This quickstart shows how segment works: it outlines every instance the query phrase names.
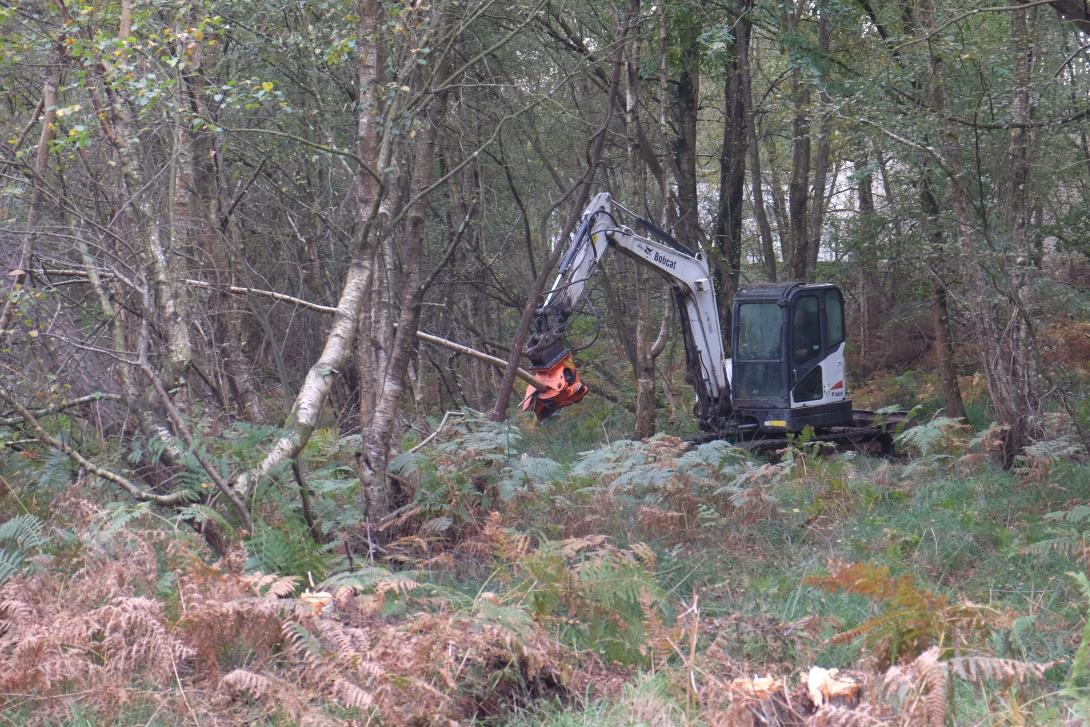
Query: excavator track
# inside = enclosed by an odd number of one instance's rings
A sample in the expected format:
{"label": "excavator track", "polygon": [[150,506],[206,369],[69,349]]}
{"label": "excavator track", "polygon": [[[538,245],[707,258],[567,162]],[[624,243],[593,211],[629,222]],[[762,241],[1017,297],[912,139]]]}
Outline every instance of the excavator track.
{"label": "excavator track", "polygon": [[[834,444],[838,452],[857,451],[892,459],[896,455],[893,437],[912,422],[903,414],[877,414],[871,411],[854,410],[852,426],[825,427],[815,430],[810,442],[826,442]],[[763,454],[771,454],[788,447],[791,442],[787,434],[781,435],[762,432],[745,431],[739,428],[707,433],[687,439],[687,443],[694,445],[723,440],[730,441],[741,449]]]}

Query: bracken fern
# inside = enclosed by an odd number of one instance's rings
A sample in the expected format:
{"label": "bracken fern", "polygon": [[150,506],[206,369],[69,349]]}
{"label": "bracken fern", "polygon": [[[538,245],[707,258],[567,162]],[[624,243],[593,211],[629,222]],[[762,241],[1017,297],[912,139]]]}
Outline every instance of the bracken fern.
{"label": "bracken fern", "polygon": [[23,514],[10,518],[0,525],[0,585],[24,566],[27,555],[32,551],[40,549],[46,542],[43,532],[44,526],[40,519],[30,514]]}
{"label": "bracken fern", "polygon": [[893,575],[888,567],[866,563],[840,564],[836,563],[829,576],[813,576],[806,578],[807,583],[829,591],[839,591],[868,598],[881,606],[881,611],[861,624],[838,635],[836,641],[847,641],[862,637],[866,648],[884,665],[916,656],[933,646],[941,646],[947,649],[961,649],[981,641],[1007,619],[1004,614],[992,608],[967,602],[951,603],[949,597],[920,587],[911,574]]}

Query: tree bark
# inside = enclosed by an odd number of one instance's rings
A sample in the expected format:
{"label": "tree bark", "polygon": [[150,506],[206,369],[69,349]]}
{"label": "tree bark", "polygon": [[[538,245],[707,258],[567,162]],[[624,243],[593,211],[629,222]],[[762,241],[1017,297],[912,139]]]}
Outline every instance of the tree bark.
{"label": "tree bark", "polygon": [[[817,134],[817,148],[814,160],[810,202],[807,223],[806,262],[801,279],[812,281],[815,275],[822,239],[824,217],[827,201],[826,192],[831,152],[831,137],[830,128],[832,115],[828,110],[832,102],[828,94],[823,90],[819,93],[820,105],[820,122]],[[821,51],[828,53],[830,41],[830,30],[828,20],[823,10],[818,20],[818,44]]]}
{"label": "tree bark", "polygon": [[677,36],[674,42],[678,48],[680,70],[674,86],[674,112],[676,127],[674,139],[674,159],[677,194],[677,227],[678,235],[683,244],[695,248],[702,239],[699,217],[699,202],[697,190],[697,172],[696,153],[699,92],[700,60],[698,39],[701,31],[699,19],[693,16],[688,16],[679,21],[676,30]]}
{"label": "tree bark", "polygon": [[923,228],[927,240],[929,263],[932,268],[930,302],[936,360],[946,416],[954,418],[963,418],[966,414],[954,363],[954,350],[949,318],[949,309],[945,281],[942,276],[946,266],[943,239],[939,218],[940,211],[925,170],[919,184],[919,196],[923,217]]}
{"label": "tree bark", "polygon": [[[650,337],[653,325],[651,274],[641,266],[636,265],[636,316],[634,338],[630,359],[636,381],[634,438],[643,439],[651,436],[655,433],[656,381],[654,373],[654,361],[658,354]],[[632,33],[626,58],[626,124],[628,135],[629,166],[633,177],[636,204],[647,208],[647,176],[645,162],[641,154],[639,114],[639,89],[640,37],[638,24]],[[640,12],[640,0],[629,0],[628,15],[638,19]],[[663,318],[668,313],[664,309]]]}
{"label": "tree bark", "polygon": [[736,21],[731,57],[724,85],[724,124],[720,165],[718,209],[713,228],[713,239],[720,258],[717,292],[719,299],[719,313],[724,331],[730,331],[732,310],[731,304],[739,284],[742,252],[741,238],[745,184],[746,148],[750,137],[744,97],[745,85],[744,76],[748,61],[740,56],[747,52],[751,24],[747,12]]}
{"label": "tree bark", "polygon": [[[791,85],[793,110],[792,125],[792,152],[791,171],[788,186],[788,198],[789,249],[786,253],[787,278],[791,280],[806,280],[807,274],[809,233],[807,212],[809,204],[811,156],[811,90],[796,64],[791,73]],[[797,33],[803,6],[802,0],[797,0],[795,6],[785,13],[785,26],[790,33]]]}
{"label": "tree bark", "polygon": [[[46,67],[43,82],[41,128],[30,179],[32,189],[27,210],[26,226],[19,252],[15,275],[11,279],[12,285],[25,285],[32,280],[32,256],[38,235],[39,221],[44,201],[45,177],[48,168],[49,148],[53,140],[57,115],[58,93],[63,56],[63,50],[58,45],[51,63]],[[6,338],[14,307],[13,295],[7,295],[0,313],[0,343]]]}
{"label": "tree bark", "polygon": [[1031,123],[1033,107],[1032,71],[1035,57],[1034,37],[1036,7],[1028,7],[1028,0],[1020,0],[1018,4],[1025,6],[1011,12],[1012,51],[1015,58],[1010,116],[1012,122],[1007,152],[1009,172],[1003,223],[1010,237],[1010,310],[1008,367],[1012,400],[1006,413],[1012,422],[1005,444],[1007,459],[1012,460],[1027,440],[1039,434],[1041,426],[1038,420],[1041,404],[1037,383],[1037,363],[1033,353],[1032,328],[1029,311],[1031,300],[1029,280],[1032,273],[1034,252],[1029,231],[1029,200]]}
{"label": "tree bark", "polygon": [[[745,120],[746,144],[749,156],[750,186],[752,204],[760,238],[762,258],[762,269],[765,279],[772,282],[777,281],[777,262],[772,232],[765,202],[761,172],[760,151],[756,130],[757,121],[754,107],[752,89],[752,68],[750,52],[751,40],[751,31],[740,35],[739,57]],[[748,15],[752,10],[752,1],[747,4],[745,22],[749,25]]]}

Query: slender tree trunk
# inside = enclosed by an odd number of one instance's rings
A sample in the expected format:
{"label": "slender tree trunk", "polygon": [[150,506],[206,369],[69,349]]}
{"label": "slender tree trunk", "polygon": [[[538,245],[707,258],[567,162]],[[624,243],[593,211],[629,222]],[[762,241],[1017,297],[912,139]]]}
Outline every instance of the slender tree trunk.
{"label": "slender tree trunk", "polygon": [[[767,141],[769,180],[770,195],[772,200],[772,207],[776,223],[777,235],[780,242],[780,255],[785,268],[790,268],[790,262],[792,251],[791,230],[788,218],[788,207],[783,185],[779,173],[779,168],[775,139],[770,137]],[[786,276],[790,279],[789,269]]]}
{"label": "slender tree trunk", "polygon": [[946,266],[943,240],[939,218],[940,210],[931,188],[931,183],[925,172],[920,181],[919,194],[925,235],[927,239],[929,263],[932,269],[930,299],[931,313],[939,378],[946,415],[953,418],[963,418],[966,414],[954,363],[954,348],[949,319],[949,310],[945,280],[942,276]]}
{"label": "slender tree trunk", "polygon": [[[218,162],[222,151],[218,146],[214,132],[194,129],[192,124],[184,124],[181,130],[183,141],[189,148],[189,168],[186,174],[177,176],[182,181],[176,195],[195,196],[201,212],[192,222],[199,227],[202,246],[208,263],[208,279],[211,287],[210,310],[227,380],[227,387],[244,419],[255,423],[265,420],[253,378],[251,366],[244,352],[249,338],[242,309],[227,290],[229,286],[247,287],[246,281],[241,275],[241,246],[237,235],[238,227],[224,219],[223,189]],[[192,118],[209,118],[209,111],[204,105],[206,61],[202,47],[198,44],[187,59],[189,66],[182,77],[183,101]]]}
{"label": "slender tree trunk", "polygon": [[349,363],[357,331],[357,322],[371,282],[374,253],[372,230],[377,215],[379,187],[375,177],[388,161],[389,144],[382,144],[379,137],[380,113],[377,99],[381,89],[377,44],[381,8],[378,0],[359,0],[358,9],[360,18],[357,30],[359,121],[357,143],[358,155],[364,166],[357,171],[357,208],[359,217],[350,263],[346,272],[335,314],[318,360],[309,369],[283,426],[284,431],[257,466],[239,476],[234,485],[244,501],[259,481],[290,461],[302,450],[316,426],[336,376]]}
{"label": "slender tree trunk", "polygon": [[127,105],[109,90],[109,82],[104,80],[111,103],[107,107],[97,100],[97,93],[90,88],[95,112],[104,135],[118,153],[124,188],[130,198],[136,230],[143,244],[143,250],[151,277],[155,311],[145,311],[146,316],[156,311],[161,319],[167,343],[166,361],[162,368],[165,379],[171,387],[181,380],[192,358],[192,343],[189,330],[189,322],[180,281],[186,277],[179,268],[179,261],[168,250],[163,241],[155,209],[148,197],[144,176],[140,168],[140,161],[133,146],[134,137],[129,123]]}
{"label": "slender tree trunk", "polygon": [[[394,343],[396,312],[392,292],[397,289],[398,259],[394,245],[394,230],[388,229],[388,223],[400,206],[402,186],[399,179],[391,178],[391,186],[381,194],[376,181],[371,175],[361,174],[357,189],[358,217],[363,219],[377,209],[377,216],[373,221],[373,236],[378,242],[372,246],[370,265],[373,271],[358,322],[355,363],[357,375],[359,430],[363,438],[371,428],[388,371],[388,365]],[[357,51],[359,83],[360,90],[368,89],[366,96],[361,98],[357,131],[357,142],[364,159],[379,159],[379,136],[384,110],[380,93],[376,90],[385,80],[381,47],[378,41],[380,4],[377,0],[361,0],[361,16],[358,37],[373,39]],[[361,457],[366,453],[366,442],[361,450]]]}
{"label": "slender tree trunk", "polygon": [[857,212],[858,229],[855,253],[855,260],[858,272],[859,288],[858,292],[860,331],[858,346],[861,359],[865,362],[869,359],[871,340],[874,334],[875,312],[877,304],[877,288],[874,272],[875,251],[872,241],[877,231],[875,227],[875,210],[873,192],[873,177],[867,169],[869,162],[865,141],[861,139],[859,149],[853,164],[858,181],[857,188],[858,207]]}
{"label": "slender tree trunk", "polygon": [[[996,318],[1000,297],[985,269],[987,261],[981,259],[982,247],[975,223],[975,212],[969,192],[973,180],[961,152],[958,126],[949,113],[950,104],[945,83],[945,67],[942,57],[932,50],[930,57],[930,76],[932,105],[942,124],[941,146],[946,167],[951,179],[950,196],[956,239],[961,250],[969,292],[968,304],[981,358],[981,363],[997,422],[1006,428],[1004,439],[1004,465],[1009,466],[1036,429],[1037,397],[1028,371],[1020,368],[1021,351],[1004,351],[1004,331],[1000,329]],[[1017,56],[1013,81],[1011,119],[1017,124],[1024,124],[1030,113],[1032,46],[1028,41],[1024,8],[1012,12],[1012,33]],[[933,0],[918,0],[921,31],[929,34],[935,31]],[[1028,138],[1019,134],[1011,136],[1010,161],[1012,165],[1022,164]],[[1024,173],[1015,168],[1011,177],[1018,177]],[[1022,193],[1017,182],[1011,188]]]}
{"label": "slender tree trunk", "polygon": [[[761,173],[760,151],[756,130],[757,121],[754,107],[752,91],[752,67],[750,54],[751,34],[748,30],[739,37],[738,57],[740,64],[745,121],[746,143],[749,155],[750,185],[752,204],[761,242],[762,268],[765,279],[773,282],[777,280],[777,263],[772,231],[769,221],[765,201]],[[748,16],[752,9],[752,1],[747,6],[745,23],[750,26]]]}
{"label": "slender tree trunk", "polygon": [[[134,131],[135,123],[130,106],[116,94],[112,74],[116,71],[99,62],[83,80],[103,135],[117,153],[122,179],[122,187],[128,199],[135,231],[142,244],[145,264],[151,279],[151,294],[147,299],[151,306],[143,315],[157,317],[166,339],[166,357],[160,368],[169,388],[182,380],[193,356],[186,299],[181,282],[186,277],[182,272],[180,256],[176,255],[162,235],[158,212],[151,199],[150,186],[141,166],[142,156],[138,151],[140,140]],[[119,38],[127,38],[126,16],[131,17],[131,8],[125,10],[130,0],[124,0],[120,19]],[[105,93],[106,102],[99,96],[98,81]],[[67,8],[61,11],[67,16]]]}
{"label": "slender tree trunk", "polygon": [[[789,249],[785,253],[787,268],[787,278],[791,280],[805,280],[807,276],[809,233],[807,212],[809,203],[811,156],[811,89],[796,66],[791,73],[791,84],[793,111],[792,128],[792,158],[788,194]],[[803,3],[799,1],[785,16],[785,25],[789,32],[797,32]]]}
{"label": "slender tree trunk", "polygon": [[[636,269],[636,315],[634,337],[630,360],[636,380],[636,391],[634,437],[640,440],[651,436],[655,433],[656,384],[654,369],[655,352],[649,335],[653,325],[651,272],[637,264]],[[640,147],[639,96],[640,35],[638,24],[630,33],[626,62],[626,126],[628,134],[628,159],[633,179],[636,205],[647,206],[647,171]],[[629,0],[627,14],[635,19],[640,17],[640,0]]]}
{"label": "slender tree trunk", "polygon": [[399,272],[396,268],[397,261],[392,242],[392,234],[386,234],[376,247],[372,264],[374,272],[367,294],[367,300],[360,316],[356,360],[359,394],[359,425],[361,433],[368,430],[372,425],[380,393],[387,374],[390,355],[396,330],[394,316],[396,312],[392,293],[397,287],[395,280]]}
{"label": "slender tree trunk", "polygon": [[399,285],[403,292],[397,330],[393,340],[393,347],[370,424],[363,432],[364,448],[364,461],[370,481],[363,483],[365,516],[372,520],[386,515],[392,508],[392,494],[387,474],[390,449],[410,358],[415,344],[422,296],[421,277],[424,252],[427,200],[423,192],[431,183],[434,155],[446,106],[447,91],[434,89],[443,84],[441,74],[433,82],[432,97],[427,104],[422,118],[423,128],[417,131],[417,142],[410,189],[411,206],[407,214],[405,243],[401,257],[404,271]]}
{"label": "slender tree trunk", "polygon": [[[43,82],[41,128],[31,176],[32,189],[27,210],[26,225],[16,267],[17,273],[12,279],[13,285],[24,285],[32,280],[32,256],[38,235],[39,223],[43,206],[45,186],[45,176],[48,168],[49,148],[53,140],[57,115],[58,93],[63,56],[63,52],[59,46],[45,71]],[[12,296],[5,296],[3,306],[0,310],[0,343],[6,336],[14,307]]]}
{"label": "slender tree trunk", "polygon": [[699,37],[701,29],[698,19],[690,17],[678,23],[676,43],[679,50],[680,71],[674,87],[674,110],[676,125],[676,133],[674,137],[674,161],[677,192],[678,220],[677,228],[681,241],[694,249],[701,240],[697,186],[697,170],[696,155],[699,90]]}
{"label": "slender tree trunk", "polygon": [[240,476],[236,482],[236,489],[243,499],[247,498],[258,481],[294,458],[306,443],[316,426],[336,376],[349,361],[356,332],[356,320],[360,312],[371,277],[371,258],[364,249],[349,266],[342,289],[336,312],[319,359],[308,371],[290,412],[283,426],[284,432],[277,440],[263,459],[256,467]]}
{"label": "slender tree trunk", "polygon": [[742,252],[741,237],[745,183],[746,147],[750,135],[747,126],[746,104],[744,98],[745,83],[743,78],[748,61],[740,56],[747,52],[750,30],[749,16],[746,12],[736,22],[732,55],[724,85],[724,111],[725,115],[720,166],[718,209],[713,228],[713,240],[721,260],[717,276],[720,318],[725,331],[730,331],[732,310],[731,304],[739,284]]}
{"label": "slender tree trunk", "polygon": [[670,325],[673,318],[668,286],[662,286],[662,311],[657,334],[653,342],[649,337],[649,318],[637,335],[639,346],[637,353],[637,389],[635,433],[636,438],[643,439],[652,436],[655,432],[656,389],[657,375],[655,364],[657,359],[665,349],[669,337]]}
{"label": "slender tree trunk", "polygon": [[1032,329],[1029,311],[1031,300],[1029,281],[1032,273],[1034,253],[1029,231],[1030,208],[1028,199],[1030,175],[1030,150],[1033,101],[1032,69],[1034,64],[1036,7],[1028,7],[1028,0],[1019,0],[1023,7],[1011,12],[1012,49],[1015,59],[1010,116],[1012,123],[1009,133],[1008,156],[1008,188],[1005,192],[1004,226],[1010,236],[1011,258],[1008,266],[1010,270],[1011,323],[1009,327],[1009,369],[1011,396],[1011,411],[1007,413],[1017,424],[1012,425],[1006,444],[1007,457],[1011,459],[1019,452],[1026,440],[1039,434],[1040,395],[1037,385],[1037,364],[1033,354]]}
{"label": "slender tree trunk", "polygon": [[[821,112],[819,128],[817,134],[817,149],[814,162],[812,187],[809,214],[807,224],[806,265],[801,279],[813,280],[816,273],[816,268],[821,246],[825,210],[827,204],[826,191],[831,151],[831,114],[828,110],[831,105],[831,99],[824,90],[819,94]],[[818,20],[819,49],[827,53],[829,49],[830,37],[829,23],[824,10]]]}
{"label": "slender tree trunk", "polygon": [[[825,211],[828,201],[826,194],[829,174],[830,148],[830,139],[826,127],[827,119],[823,119],[818,138],[817,152],[814,162],[811,202],[807,222],[807,236],[805,268],[801,279],[809,281],[814,280],[821,246]],[[837,178],[834,172],[833,179]]]}
{"label": "slender tree trunk", "polygon": [[133,4],[132,0],[121,0],[119,16],[119,38],[123,39],[127,38],[131,35],[133,18],[132,19],[133,9]]}

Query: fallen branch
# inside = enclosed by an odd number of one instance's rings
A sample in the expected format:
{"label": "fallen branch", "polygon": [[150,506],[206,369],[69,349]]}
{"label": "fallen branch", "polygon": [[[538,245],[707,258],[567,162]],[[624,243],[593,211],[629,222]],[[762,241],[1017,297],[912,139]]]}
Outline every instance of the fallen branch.
{"label": "fallen branch", "polygon": [[[60,402],[50,406],[37,409],[29,410],[35,417],[47,416],[86,403],[103,400],[118,401],[122,399],[121,395],[101,392],[96,392],[85,396]],[[26,419],[21,415],[0,418],[0,426],[8,426],[18,424]]]}
{"label": "fallen branch", "polygon": [[178,491],[165,495],[155,494],[140,487],[121,475],[93,463],[72,447],[60,440],[44,429],[32,413],[4,389],[0,387],[0,398],[7,402],[37,433],[40,440],[66,455],[90,473],[100,478],[116,484],[137,499],[167,506],[177,505],[190,499],[191,493],[187,491]]}
{"label": "fallen branch", "polygon": [[425,446],[437,436],[439,435],[451,417],[461,417],[465,416],[461,412],[453,411],[447,411],[444,415],[442,420],[435,430],[418,444],[409,450],[410,454],[416,452]]}
{"label": "fallen branch", "polygon": [[184,283],[192,287],[226,292],[238,295],[253,295],[294,304],[314,311],[333,314],[337,312],[337,308],[316,303],[292,296],[272,291],[238,286],[214,286],[207,282],[187,278]]}
{"label": "fallen branch", "polygon": [[[508,365],[508,361],[461,344],[418,330],[415,334],[418,339],[452,350],[501,369]],[[336,308],[315,303],[281,293],[253,288],[233,286],[222,286],[221,290],[234,294],[261,296],[284,302],[289,302],[311,310],[335,314]],[[544,390],[550,387],[524,368],[518,367],[516,371],[517,376],[538,390]],[[185,280],[186,284],[207,289],[213,288],[209,283],[193,280]]]}
{"label": "fallen branch", "polygon": [[[337,312],[337,307],[324,305],[293,296],[273,291],[239,286],[215,286],[205,281],[184,278],[183,283],[191,287],[209,290],[216,290],[237,295],[254,295],[292,304],[319,312],[332,314]],[[88,271],[84,269],[77,269],[46,268],[42,272],[48,277],[59,277],[88,278]],[[114,277],[110,271],[98,271],[99,276],[105,278]]]}
{"label": "fallen branch", "polygon": [[[210,290],[218,290],[238,295],[253,295],[293,304],[314,311],[332,314],[338,312],[336,307],[323,305],[285,294],[267,290],[236,286],[214,286],[208,282],[190,279],[185,279],[184,283],[190,286]],[[503,369],[508,365],[508,361],[461,344],[418,330],[415,335],[422,340],[471,357],[498,368]],[[516,376],[540,391],[550,387],[524,368],[517,367]],[[53,269],[47,270],[48,274],[60,276],[86,276],[86,271]]]}
{"label": "fallen branch", "polygon": [[[419,339],[471,357],[501,369],[508,365],[508,361],[485,353],[461,344],[417,330],[416,335]],[[524,368],[516,367],[516,375],[538,390],[544,390],[550,387]]]}

